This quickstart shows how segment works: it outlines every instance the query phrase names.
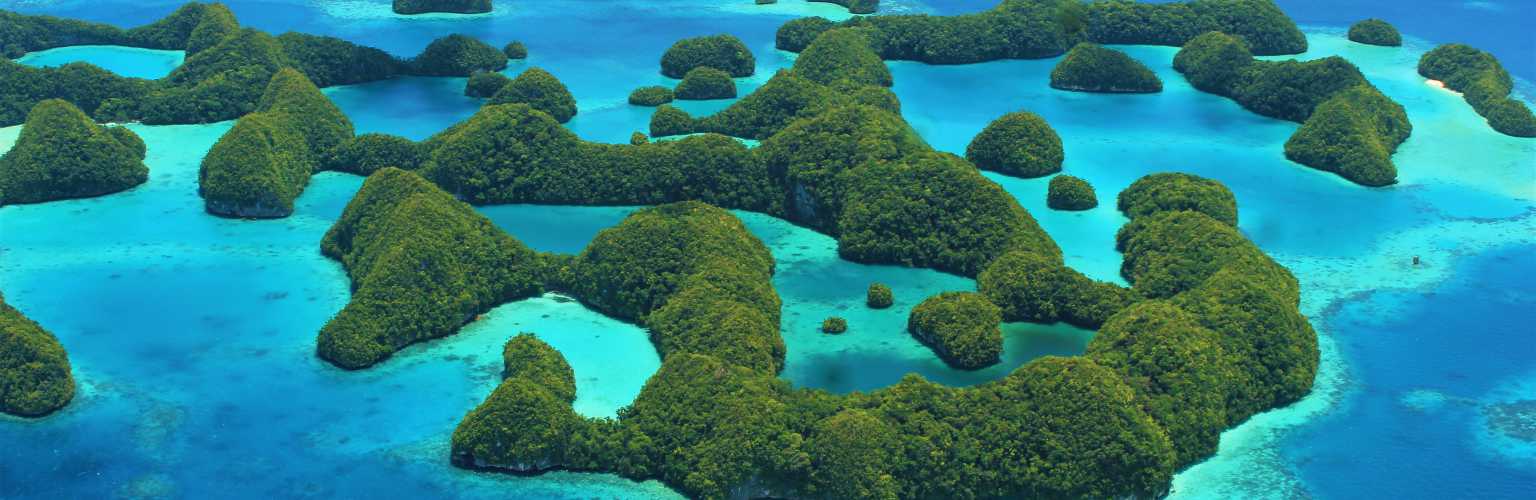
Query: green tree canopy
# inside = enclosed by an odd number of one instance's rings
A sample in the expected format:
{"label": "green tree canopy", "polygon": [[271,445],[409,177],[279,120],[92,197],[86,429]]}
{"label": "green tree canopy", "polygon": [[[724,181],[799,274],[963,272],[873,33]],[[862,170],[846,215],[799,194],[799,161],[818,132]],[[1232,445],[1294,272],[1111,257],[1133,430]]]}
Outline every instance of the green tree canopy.
{"label": "green tree canopy", "polygon": [[142,140],[126,129],[113,131],[94,123],[78,108],[63,100],[53,99],[40,102],[30,112],[14,147],[0,158],[0,205],[42,202],[63,199],[93,197],[125,190],[146,182],[148,175]]}
{"label": "green tree canopy", "polygon": [[1401,35],[1395,27],[1385,21],[1373,18],[1360,21],[1350,26],[1347,35],[1348,39],[1358,43],[1383,46],[1398,46],[1402,45]]}
{"label": "green tree canopy", "polygon": [[1049,83],[1053,88],[1076,91],[1116,93],[1149,93],[1162,91],[1162,82],[1150,68],[1120,51],[1089,43],[1079,43],[1052,69]]}
{"label": "green tree canopy", "polygon": [[727,72],[712,67],[702,66],[689,71],[675,89],[675,98],[681,100],[702,100],[735,98],[737,94],[735,83]]}
{"label": "green tree canopy", "polygon": [[662,75],[672,78],[682,78],[692,69],[703,66],[711,67],[727,72],[733,77],[742,77],[751,76],[755,71],[755,58],[742,41],[731,35],[722,34],[683,39],[673,44],[663,55],[660,62]]}
{"label": "green tree canopy", "polygon": [[63,347],[53,335],[10,305],[0,295],[0,413],[25,417],[42,417],[62,408],[74,397],[75,385],[67,355]]}
{"label": "green tree canopy", "polygon": [[410,70],[416,74],[426,76],[469,76],[478,71],[499,71],[507,67],[508,60],[505,53],[475,38],[461,34],[452,34],[434,40],[418,55],[409,61]]}
{"label": "green tree canopy", "polygon": [[913,336],[931,348],[950,366],[963,369],[977,369],[996,364],[1002,353],[1001,310],[981,294],[972,292],[945,292],[928,298],[913,309],[909,316],[908,329]]}
{"label": "green tree canopy", "polygon": [[1063,174],[1053,177],[1049,183],[1047,195],[1047,204],[1049,208],[1060,210],[1072,210],[1077,211],[1090,209],[1096,207],[1098,203],[1094,188],[1086,181],[1077,177]]}
{"label": "green tree canopy", "polygon": [[979,168],[1019,177],[1039,177],[1060,171],[1064,157],[1062,141],[1053,128],[1041,116],[1025,111],[1007,113],[988,124],[967,146],[965,157]]}
{"label": "green tree canopy", "polygon": [[1213,180],[1185,173],[1167,172],[1146,175],[1138,179],[1118,195],[1118,210],[1133,219],[1161,212],[1183,210],[1197,211],[1232,226],[1236,226],[1238,222],[1238,210],[1235,197],[1225,185]]}
{"label": "green tree canopy", "polygon": [[322,254],[340,261],[354,284],[351,301],[322,328],[317,339],[318,355],[342,368],[357,369],[378,363],[410,343],[453,334],[463,325],[498,304],[542,293],[542,270],[534,252],[496,227],[492,222],[415,173],[387,167],[372,174],[321,242]]}
{"label": "green tree canopy", "polygon": [[563,83],[550,73],[540,68],[534,67],[526,70],[501,88],[490,98],[489,105],[517,103],[526,104],[537,110],[547,113],[558,122],[565,123],[577,114],[576,100]]}

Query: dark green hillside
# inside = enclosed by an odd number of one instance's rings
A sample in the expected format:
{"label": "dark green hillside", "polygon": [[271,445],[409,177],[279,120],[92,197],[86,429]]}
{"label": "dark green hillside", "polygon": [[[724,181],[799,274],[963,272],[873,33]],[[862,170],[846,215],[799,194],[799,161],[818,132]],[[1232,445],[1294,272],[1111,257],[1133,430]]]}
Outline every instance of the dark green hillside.
{"label": "dark green hillside", "polygon": [[584,142],[545,113],[521,104],[485,106],[469,119],[428,140],[422,147],[429,150],[422,166],[422,174],[470,203],[537,203],[609,205],[666,203],[671,201],[700,200],[725,206],[773,213],[778,210],[779,189],[772,186],[761,161],[738,141],[716,135],[705,135],[681,140],[634,145],[615,145]]}
{"label": "dark green hillside", "polygon": [[870,47],[870,42],[866,35],[869,30],[857,29],[834,29],[821,34],[804,49],[794,63],[793,70],[797,75],[815,82],[828,85],[844,80],[859,84],[889,87],[893,83],[891,73],[880,58]]}
{"label": "dark green hillside", "polygon": [[253,113],[242,118],[214,144],[200,165],[199,190],[208,212],[216,215],[245,218],[266,218],[285,217],[293,212],[293,203],[307,185],[314,168],[315,161],[301,132],[284,116],[273,113]]}
{"label": "dark green hillside", "polygon": [[976,276],[991,261],[1010,251],[1025,251],[1060,262],[1061,251],[1017,200],[962,159],[948,154],[930,153],[896,161],[875,162],[851,171],[849,192],[838,224],[839,255],[850,260],[874,263],[894,263],[917,267],[928,267],[967,276]]}
{"label": "dark green hillside", "polygon": [[1352,24],[1347,33],[1347,39],[1358,43],[1383,46],[1398,46],[1402,45],[1401,35],[1395,27],[1385,21],[1378,19],[1368,19]]}
{"label": "dark green hillside", "polygon": [[735,83],[727,72],[710,67],[699,67],[689,71],[675,89],[674,97],[679,100],[702,100],[735,98],[737,94]]}
{"label": "dark green hillside", "polygon": [[346,172],[366,176],[385,167],[395,167],[407,170],[413,170],[419,167],[424,158],[424,147],[415,142],[405,138],[386,134],[370,133],[358,135],[340,144],[321,160],[321,169]]}
{"label": "dark green hillside", "polygon": [[468,97],[487,98],[491,97],[498,91],[512,81],[512,79],[499,72],[484,72],[476,72],[467,79],[465,88],[464,95]]}
{"label": "dark green hillside", "polygon": [[79,109],[65,101],[54,99],[40,102],[30,113],[14,147],[0,158],[0,205],[34,203],[65,199],[93,197],[125,190],[145,182],[148,176],[143,143],[134,133],[124,128],[109,129],[94,123]]}
{"label": "dark green hillside", "polygon": [[1115,93],[1153,93],[1162,91],[1162,82],[1148,67],[1122,52],[1089,43],[1079,43],[1055,67],[1051,73],[1050,85],[1054,88],[1073,91]]}
{"label": "dark green hillside", "polygon": [[1238,211],[1234,195],[1222,184],[1214,180],[1183,173],[1154,173],[1138,179],[1118,195],[1118,209],[1132,219],[1161,212],[1185,210],[1200,212],[1217,220],[1235,227],[1238,222]]}
{"label": "dark green hillside", "polygon": [[63,407],[74,397],[75,384],[66,352],[54,336],[4,301],[4,297],[0,295],[0,413],[24,417],[43,417]]}
{"label": "dark green hillside", "polygon": [[1077,211],[1092,209],[1098,205],[1097,197],[1093,188],[1088,182],[1078,177],[1067,175],[1059,175],[1052,178],[1048,186],[1047,199],[1047,206],[1051,209]]}
{"label": "dark green hillside", "polygon": [[[62,99],[79,108],[88,115],[104,121],[130,121],[137,113],[137,104],[157,86],[153,81],[119,76],[89,63],[79,62],[48,68],[36,68],[0,58],[0,127],[24,123],[29,112],[43,100]],[[130,102],[133,108],[125,113],[119,110]]]}
{"label": "dark green hillside", "polygon": [[207,211],[216,215],[247,218],[285,217],[293,211],[293,202],[302,193],[312,173],[320,169],[322,161],[337,147],[352,140],[354,131],[349,119],[298,71],[286,67],[275,74],[257,104],[256,112],[243,117],[218,141],[204,158],[200,170],[200,190]]}
{"label": "dark green hillside", "polygon": [[535,253],[494,226],[488,219],[414,173],[388,167],[371,175],[321,243],[322,253],[341,262],[353,282],[352,300],[321,329],[316,346],[319,356],[343,368],[358,369],[378,363],[410,343],[449,335],[495,305],[541,293],[539,261]]}
{"label": "dark green hillside", "polygon": [[[736,217],[723,210],[700,203],[686,202],[642,210],[628,217],[618,226],[601,232],[572,264],[573,280],[568,287],[585,302],[608,314],[631,320],[641,319],[662,306],[679,290],[686,278],[705,271],[708,265],[728,265],[765,276],[772,272],[772,258],[759,240],[748,233]],[[654,276],[673,276],[671,280],[657,281]]]}
{"label": "dark green hillside", "polygon": [[254,111],[257,102],[275,73],[292,63],[275,38],[257,30],[243,29],[213,46],[187,58],[185,63],[168,75],[165,86],[144,99],[139,110],[143,121],[150,124],[201,123],[233,119]]}
{"label": "dark green hillside", "polygon": [[998,363],[1002,350],[1002,333],[999,327],[1002,320],[1000,309],[981,294],[970,292],[947,292],[929,298],[914,308],[909,316],[908,327],[909,333],[934,350],[937,355],[952,367],[964,369],[978,369]]}
{"label": "dark green hillside", "polygon": [[1228,383],[1238,377],[1218,334],[1200,325],[1196,317],[1172,304],[1162,301],[1146,301],[1134,305],[1102,327],[1089,345],[1086,356],[1101,365],[1116,370],[1136,394],[1141,406],[1167,433],[1175,452],[1175,466],[1182,468],[1216,452],[1220,431],[1226,427]]}
{"label": "dark green hillside", "polygon": [[528,105],[534,109],[545,112],[561,124],[567,122],[578,113],[576,101],[565,85],[554,76],[541,68],[534,67],[526,70],[496,91],[489,100],[490,105],[519,103]]}
{"label": "dark green hillside", "polygon": [[287,32],[276,37],[277,41],[289,58],[292,65],[310,79],[316,86],[325,87],[362,83],[387,79],[405,73],[407,68],[405,63],[380,49],[355,44],[333,37]]}
{"label": "dark green hillside", "polygon": [[293,69],[283,69],[275,74],[257,104],[256,112],[284,114],[287,122],[303,136],[311,152],[315,155],[323,155],[354,136],[354,129],[349,119],[302,73]]}
{"label": "dark green hillside", "polygon": [[1386,186],[1396,182],[1396,169],[1390,159],[1398,144],[1407,138],[1411,130],[1403,107],[1370,86],[1362,85],[1336,94],[1316,108],[1313,114],[1285,144],[1286,156],[1296,162],[1331,171],[1356,183],[1368,186]]}
{"label": "dark green hillside", "polygon": [[1061,138],[1041,116],[1025,111],[1007,113],[990,123],[967,145],[966,158],[980,168],[1012,176],[1028,178],[1044,176],[1061,171],[1064,154]]}
{"label": "dark green hillside", "polygon": [[724,71],[733,77],[751,76],[755,71],[755,58],[740,39],[730,35],[723,34],[684,39],[677,42],[664,53],[660,62],[662,75],[672,78],[683,78],[689,71],[699,67],[710,67]]}
{"label": "dark green hillside", "polygon": [[1005,321],[1023,321],[1041,323],[1065,322],[1079,327],[1097,329],[1108,319],[1139,298],[1135,292],[1111,283],[1094,281],[1077,271],[1047,257],[1024,251],[1013,251],[994,260],[977,277],[978,290],[992,302],[1000,307]]}
{"label": "dark green hillside", "polygon": [[1335,173],[1351,181],[1368,186],[1384,186],[1396,183],[1397,171],[1390,157],[1412,131],[1403,107],[1376,90],[1352,63],[1337,56],[1308,61],[1270,61],[1253,59],[1243,39],[1216,32],[1199,35],[1177,53],[1173,67],[1184,74],[1191,84],[1198,89],[1231,98],[1247,109],[1262,115],[1303,123],[1286,144],[1285,153],[1288,158],[1314,168]]}

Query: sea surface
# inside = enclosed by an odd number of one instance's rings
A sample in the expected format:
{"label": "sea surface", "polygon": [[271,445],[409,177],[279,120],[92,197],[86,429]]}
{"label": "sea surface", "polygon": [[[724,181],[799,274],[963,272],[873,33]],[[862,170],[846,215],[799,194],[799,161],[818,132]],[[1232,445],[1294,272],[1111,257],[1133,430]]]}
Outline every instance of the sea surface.
{"label": "sea surface", "polygon": [[[1297,275],[1303,287],[1302,308],[1319,331],[1324,363],[1313,395],[1294,405],[1263,414],[1224,434],[1219,453],[1175,477],[1175,498],[1346,498],[1383,494],[1398,498],[1529,498],[1536,487],[1536,241],[1536,141],[1493,133],[1458,95],[1423,84],[1413,65],[1435,43],[1463,39],[1492,50],[1519,76],[1529,76],[1536,42],[1508,29],[1532,11],[1529,2],[1498,2],[1504,13],[1465,21],[1449,13],[1475,2],[1282,2],[1310,36],[1311,48],[1300,60],[1342,54],[1407,110],[1415,130],[1396,155],[1400,184],[1373,190],[1284,160],[1281,146],[1298,125],[1255,115],[1220,97],[1195,91],[1170,67],[1174,47],[1119,47],[1156,70],[1166,86],[1161,94],[1109,96],[1055,91],[1046,84],[1055,59],[946,66],[890,62],[906,118],[934,148],[958,153],[987,122],[1008,111],[1029,110],[1049,119],[1066,143],[1065,171],[1094,183],[1102,205],[1086,212],[1058,212],[1044,207],[1045,178],[1023,179],[987,174],[1020,200],[1061,245],[1069,264],[1097,279],[1121,282],[1113,233],[1127,221],[1114,208],[1114,194],[1148,172],[1183,171],[1219,179],[1237,193],[1242,231]],[[0,418],[0,498],[245,498],[305,496],[355,498],[670,498],[677,494],[657,482],[638,483],[606,474],[556,473],[527,478],[464,471],[448,465],[448,439],[459,419],[499,383],[500,345],[518,332],[533,332],[561,351],[576,370],[578,413],[607,417],[631,401],[660,362],[643,329],[595,313],[557,293],[499,306],[454,336],[413,346],[371,369],[344,372],[314,357],[315,333],[347,302],[349,283],[340,265],[318,254],[318,241],[362,183],[356,175],[318,173],[288,219],[242,222],[207,216],[197,193],[197,163],[232,122],[203,125],[131,126],[148,142],[149,183],[103,198],[0,207],[0,287],[10,302],[57,335],[69,351],[80,391],[68,408],[43,420]],[[403,17],[389,13],[389,1],[229,0],[241,23],[277,33],[290,30],[333,35],[410,56],[438,36],[461,31],[492,42],[525,41],[531,54],[504,73],[545,67],[571,87],[581,111],[567,126],[588,141],[621,142],[647,127],[651,108],[628,106],[624,97],[636,86],[674,83],[658,74],[659,55],[678,37],[727,32],[742,38],[757,56],[757,75],[737,80],[743,96],[793,60],[772,48],[774,28],[797,15],[847,16],[841,7],[787,0],[766,8],[732,0],[499,2],[491,15]],[[974,290],[974,281],[934,271],[852,263],[838,258],[832,238],[762,214],[737,212],[775,256],[788,356],[782,377],[798,386],[845,392],[878,389],[911,372],[957,387],[995,379],[1039,355],[1080,353],[1094,333],[1062,325],[1006,324],[1003,363],[980,371],[951,370],[905,332],[906,314],[923,298],[944,290]],[[463,78],[402,78],[325,90],[362,131],[424,138],[473,113],[480,103],[462,95]],[[541,251],[574,253],[636,208],[503,205],[477,208],[510,234]],[[155,78],[180,64],[180,52],[74,46],[31,54],[22,63],[48,67],[82,59],[126,75]],[[162,0],[0,1],[0,7],[135,26],[159,18],[180,4]],[[1409,38],[1403,48],[1367,47],[1342,39],[1348,20],[1370,14],[1397,23]],[[986,9],[992,2],[883,1],[882,11],[948,13]],[[895,290],[896,306],[876,311],[862,305],[868,283],[885,282]],[[822,318],[847,317],[850,332],[832,337],[816,331]],[[685,103],[694,114],[712,113],[732,100]],[[0,152],[10,148],[21,127],[0,128]]]}

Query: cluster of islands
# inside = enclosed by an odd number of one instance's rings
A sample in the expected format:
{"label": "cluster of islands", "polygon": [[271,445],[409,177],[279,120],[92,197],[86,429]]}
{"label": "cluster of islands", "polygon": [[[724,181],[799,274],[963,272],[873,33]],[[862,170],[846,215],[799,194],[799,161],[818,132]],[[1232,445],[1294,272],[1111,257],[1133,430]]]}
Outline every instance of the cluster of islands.
{"label": "cluster of islands", "polygon": [[[1048,207],[1059,210],[1093,209],[1108,194],[1063,171],[1062,139],[1044,118],[1024,110],[1000,115],[971,141],[963,157],[935,151],[902,119],[887,60],[950,64],[1065,55],[1049,76],[1051,87],[1072,92],[1156,93],[1164,84],[1151,69],[1108,44],[1179,45],[1173,67],[1197,89],[1231,99],[1252,112],[1302,124],[1277,155],[1371,188],[1397,182],[1392,155],[1413,130],[1404,111],[1341,56],[1302,62],[1255,58],[1304,52],[1308,43],[1295,24],[1268,0],[1201,0],[1164,4],[1006,0],[989,12],[956,16],[894,15],[795,19],[778,29],[776,48],[798,53],[793,65],[716,114],[695,118],[671,102],[737,97],[734,79],[755,73],[755,57],[739,39],[725,34],[680,40],[660,57],[658,71],[678,84],[635,88],[629,104],[656,107],[647,130],[623,145],[585,141],[561,125],[578,114],[576,99],[556,75],[534,66],[511,78],[498,72],[528,51],[517,42],[499,48],[467,35],[441,37],[409,60],[336,38],[248,29],[223,4],[190,3],[160,21],[130,29],[74,20],[0,12],[0,125],[25,124],[14,148],[0,158],[0,206],[99,196],[146,183],[145,143],[121,123],[175,124],[236,120],[201,161],[198,190],[208,214],[240,218],[287,218],[315,172],[339,171],[368,177],[317,249],[343,266],[353,289],[350,302],[315,335],[315,354],[342,369],[365,370],[410,345],[450,335],[495,306],[557,290],[593,309],[646,328],[663,364],[616,419],[577,415],[573,371],[559,352],[530,334],[506,342],[502,383],[452,432],[450,460],[460,467],[530,474],[556,470],[612,472],[635,480],[658,479],[690,497],[711,498],[1127,497],[1164,495],[1174,472],[1214,454],[1221,432],[1261,412],[1295,402],[1310,391],[1319,365],[1318,337],[1301,311],[1298,281],[1237,230],[1237,199],[1219,182],[1178,172],[1147,175],[1108,200],[1130,220],[1115,237],[1127,286],[1094,280],[1064,264],[1062,250],[1019,203],[981,170],[1022,178],[1049,177]],[[928,296],[910,313],[908,331],[952,367],[975,369],[999,363],[1004,321],[1061,322],[1098,331],[1083,356],[1037,358],[998,380],[960,389],[911,375],[889,388],[843,395],[792,386],[777,377],[785,358],[773,256],[729,209],[766,213],[834,237],[845,260],[930,268],[976,279],[977,290]],[[320,89],[405,75],[469,77],[463,93],[485,101],[474,115],[422,141],[378,133],[361,134]],[[0,300],[0,412],[39,418],[67,405],[75,389],[66,350],[47,330]],[[502,203],[645,206],[574,254],[535,252],[471,208]],[[1511,77],[1490,54],[1454,43],[1426,53],[1417,71],[1457,91],[1498,133],[1536,137],[1536,117],[1511,95]],[[8,60],[30,52],[86,43],[186,51],[186,62],[162,80],[124,78],[84,62],[39,69]],[[395,13],[487,13],[491,1],[395,0]],[[1378,19],[1351,27],[1348,39],[1371,45],[1400,46],[1398,31]],[[855,284],[872,308],[890,307],[893,291],[882,284]],[[873,13],[878,1],[844,0],[851,13]],[[827,318],[822,330],[833,335],[849,328],[843,318]]]}

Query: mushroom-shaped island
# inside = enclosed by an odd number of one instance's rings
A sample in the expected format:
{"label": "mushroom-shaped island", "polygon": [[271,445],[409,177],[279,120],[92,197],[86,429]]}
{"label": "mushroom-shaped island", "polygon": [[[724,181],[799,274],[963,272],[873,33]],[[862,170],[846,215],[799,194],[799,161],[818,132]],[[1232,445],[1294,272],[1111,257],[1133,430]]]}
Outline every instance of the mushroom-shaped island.
{"label": "mushroom-shaped island", "polygon": [[[462,467],[482,468],[495,467],[516,472],[538,472],[567,461],[567,447],[563,445],[571,434],[584,430],[588,423],[573,411],[571,405],[576,393],[573,370],[559,352],[531,334],[521,333],[505,343],[503,353],[504,369],[502,382],[486,400],[464,417],[451,436],[452,462]],[[509,435],[504,429],[524,430]]]}
{"label": "mushroom-shaped island", "polygon": [[914,308],[909,317],[908,328],[910,333],[924,344],[930,346],[940,358],[953,367],[963,369],[978,369],[998,363],[1002,350],[1002,334],[999,326],[1002,320],[1001,310],[980,293],[970,292],[945,292],[927,299]]}
{"label": "mushroom-shaped island", "polygon": [[1356,23],[1350,27],[1347,33],[1347,38],[1352,41],[1363,44],[1383,46],[1402,46],[1402,40],[1401,35],[1395,27],[1385,21],[1378,19],[1367,19]]}
{"label": "mushroom-shaped island", "polygon": [[692,69],[703,66],[711,67],[727,72],[733,77],[751,76],[755,71],[755,58],[742,41],[734,36],[722,34],[683,39],[673,44],[663,55],[661,62],[661,73],[669,78],[682,78]]}
{"label": "mushroom-shaped island", "polygon": [[672,102],[675,97],[673,90],[659,85],[657,86],[646,86],[635,89],[628,97],[628,102],[632,105],[652,107],[658,106]]}
{"label": "mushroom-shaped island", "polygon": [[735,83],[727,72],[711,67],[698,67],[689,71],[675,89],[675,98],[681,100],[705,100],[734,98],[737,94]]}
{"label": "mushroom-shaped island", "polygon": [[1086,210],[1096,207],[1098,203],[1094,189],[1086,180],[1070,175],[1059,175],[1051,179],[1048,186],[1047,201],[1047,207],[1058,210],[1077,211]]}
{"label": "mushroom-shaped island", "polygon": [[504,46],[503,52],[510,60],[517,60],[526,59],[528,56],[528,51],[526,45],[520,41],[513,41]]}
{"label": "mushroom-shaped island", "polygon": [[274,75],[258,104],[257,112],[244,116],[214,144],[199,166],[199,191],[205,201],[205,210],[214,215],[245,218],[269,218],[284,217],[292,213],[295,199],[301,194],[322,159],[338,146],[352,139],[354,129],[349,119],[302,74],[292,69],[283,69]]}
{"label": "mushroom-shaped island", "polygon": [[979,168],[1013,176],[1028,178],[1039,177],[1060,171],[1064,157],[1061,138],[1041,116],[1025,111],[1019,111],[1003,115],[986,126],[967,146],[965,157]]}
{"label": "mushroom-shaped island", "polygon": [[466,97],[487,98],[494,96],[499,90],[511,82],[512,79],[501,73],[497,72],[483,71],[471,75],[466,82],[464,94]]}
{"label": "mushroom-shaped island", "polygon": [[884,309],[892,306],[894,302],[894,295],[892,289],[887,285],[880,283],[873,283],[867,288],[866,299],[866,306],[873,309]]}
{"label": "mushroom-shaped island", "polygon": [[1120,51],[1085,42],[1077,45],[1055,66],[1050,76],[1050,86],[1060,90],[1106,93],[1153,93],[1162,91],[1162,82],[1150,68]]}
{"label": "mushroom-shaped island", "polygon": [[1238,222],[1238,214],[1235,196],[1225,185],[1213,180],[1185,173],[1153,173],[1138,179],[1119,194],[1117,202],[1118,209],[1131,219],[1164,211],[1189,210],[1203,213],[1219,221],[1235,226]]}

